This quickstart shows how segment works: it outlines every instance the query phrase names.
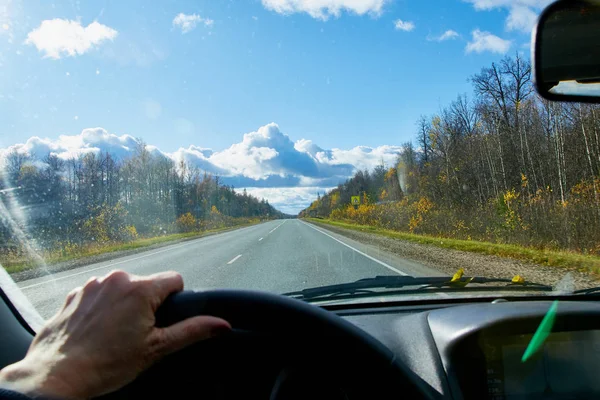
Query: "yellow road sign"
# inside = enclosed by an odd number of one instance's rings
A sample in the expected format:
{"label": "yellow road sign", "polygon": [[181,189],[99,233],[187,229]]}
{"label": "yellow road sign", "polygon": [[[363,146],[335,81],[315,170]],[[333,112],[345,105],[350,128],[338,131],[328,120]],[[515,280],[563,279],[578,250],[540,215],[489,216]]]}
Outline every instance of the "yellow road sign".
{"label": "yellow road sign", "polygon": [[358,206],[359,204],[360,206],[360,196],[352,196],[351,199],[352,205]]}

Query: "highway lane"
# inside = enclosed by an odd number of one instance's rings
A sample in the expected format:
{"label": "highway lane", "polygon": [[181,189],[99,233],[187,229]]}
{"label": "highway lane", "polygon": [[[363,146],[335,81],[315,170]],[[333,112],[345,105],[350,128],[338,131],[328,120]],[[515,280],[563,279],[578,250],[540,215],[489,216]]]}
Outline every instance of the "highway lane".
{"label": "highway lane", "polygon": [[301,220],[278,220],[160,248],[39,278],[18,282],[19,286],[43,317],[47,318],[57,311],[69,291],[84,284],[92,276],[101,276],[114,269],[121,269],[131,273],[143,275],[168,270],[178,271],[184,278],[186,289],[231,288],[261,290],[281,293],[311,287],[347,282],[378,275],[402,274],[418,276],[441,275],[437,271],[385,252],[376,247],[360,243]]}

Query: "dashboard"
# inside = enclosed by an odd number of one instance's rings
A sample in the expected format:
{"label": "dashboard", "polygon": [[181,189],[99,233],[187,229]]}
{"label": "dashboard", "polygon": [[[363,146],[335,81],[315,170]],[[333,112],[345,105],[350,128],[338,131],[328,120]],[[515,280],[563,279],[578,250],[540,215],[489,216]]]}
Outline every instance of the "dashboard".
{"label": "dashboard", "polygon": [[[522,362],[522,355],[552,303],[552,299],[540,297],[517,300],[469,299],[367,304],[331,305],[323,307],[369,334],[384,346],[395,363],[427,399],[565,399],[596,398],[600,397],[600,304],[594,296],[580,297],[577,302],[565,295],[559,302],[552,330],[538,351],[527,362]],[[328,351],[310,340],[303,344],[281,335],[239,331],[230,336],[198,343],[161,361],[164,367],[151,369],[115,398],[136,398],[128,395],[144,393],[150,398],[189,398],[189,388],[201,388],[202,398],[273,398],[273,387],[283,384],[284,399],[337,399],[380,398],[363,372],[371,368],[367,362],[362,370],[354,370],[356,363],[347,368],[334,359],[324,362],[322,355]],[[0,304],[0,319],[4,324],[0,334],[0,355],[4,366],[24,356],[32,336],[20,320],[16,320],[10,315],[16,315],[3,295]],[[398,397],[415,398],[403,389],[403,383],[399,382]],[[357,349],[347,345],[343,352],[356,356]]]}
{"label": "dashboard", "polygon": [[[369,334],[386,347],[404,379],[409,379],[411,383],[397,381],[392,390],[373,387],[374,378],[367,376],[372,368],[368,362],[342,364],[338,360],[354,356],[357,361],[361,359],[350,345],[343,349],[346,354],[327,360],[328,349],[319,345],[317,340],[309,340],[302,344],[302,339],[254,332],[237,331],[229,337],[199,343],[162,361],[164,365],[150,370],[129,389],[139,397],[166,398],[189,397],[188,387],[202,387],[203,398],[353,399],[396,398],[419,398],[409,387],[416,387],[426,398],[467,400],[476,399],[565,399],[596,398],[600,396],[600,380],[597,376],[600,369],[600,303],[587,299],[579,301],[559,301],[552,330],[538,351],[525,363],[520,360],[538,327],[552,304],[551,300],[504,301],[500,300],[485,302],[479,299],[469,303],[409,303],[361,305],[339,305],[324,307]],[[151,384],[159,381],[168,382],[168,386]],[[132,398],[126,391],[124,398]],[[278,386],[277,396],[272,395]]]}
{"label": "dashboard", "polygon": [[600,304],[589,301],[560,301],[552,331],[535,354],[523,363],[522,357],[535,332],[551,305],[552,301],[495,301],[497,302],[427,308],[422,306],[340,311],[339,315],[368,332],[387,346],[419,378],[429,398],[480,399],[563,399],[596,398],[600,397]]}

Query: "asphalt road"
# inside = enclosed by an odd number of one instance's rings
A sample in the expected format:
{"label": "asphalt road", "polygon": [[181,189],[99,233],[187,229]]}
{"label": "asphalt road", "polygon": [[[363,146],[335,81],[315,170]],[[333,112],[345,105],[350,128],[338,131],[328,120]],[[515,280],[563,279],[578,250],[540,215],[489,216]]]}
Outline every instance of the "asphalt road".
{"label": "asphalt road", "polygon": [[330,284],[342,283],[379,275],[402,274],[418,276],[441,275],[437,271],[385,252],[376,247],[360,243],[314,225],[298,220],[277,220],[220,234],[168,246],[43,277],[19,282],[19,286],[43,317],[47,318],[57,311],[69,291],[84,284],[90,277],[101,276],[114,269],[120,269],[131,273],[143,275],[168,270],[178,271],[183,277],[186,289],[229,288],[260,290],[281,293]]}

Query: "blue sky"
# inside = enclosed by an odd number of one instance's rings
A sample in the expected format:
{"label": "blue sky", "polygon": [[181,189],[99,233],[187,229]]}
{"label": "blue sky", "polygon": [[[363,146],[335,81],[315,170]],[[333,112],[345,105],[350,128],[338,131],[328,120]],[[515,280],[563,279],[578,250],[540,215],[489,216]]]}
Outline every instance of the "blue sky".
{"label": "blue sky", "polygon": [[[210,163],[235,182],[248,187],[263,186],[256,192],[284,205],[294,197],[294,210],[307,202],[316,190],[332,186],[347,174],[348,166],[370,166],[378,158],[391,162],[395,147],[413,138],[418,116],[435,112],[462,93],[472,93],[466,78],[505,55],[528,51],[529,33],[536,14],[549,0],[428,0],[208,0],[159,2],[137,1],[36,1],[0,0],[0,148],[7,148],[36,136],[48,141],[48,149],[66,148],[59,135],[78,136],[87,128],[103,128],[102,134],[94,139],[95,148],[103,148],[99,142],[124,135],[140,138],[164,152],[190,158],[194,152],[177,152],[192,145],[222,153]],[[234,168],[236,161],[244,165],[243,157],[257,159],[254,145],[260,134],[243,140],[243,134],[261,132],[260,147],[275,149],[271,161],[296,151],[308,153],[323,172],[303,180],[303,169],[293,170],[283,161],[261,174],[261,163],[248,162],[248,168]],[[319,148],[309,152],[307,145],[293,147],[302,138]],[[301,186],[312,189],[280,190],[272,189],[285,186]],[[89,137],[78,142],[90,147]],[[289,160],[305,160],[295,153]],[[332,148],[346,151],[333,154]],[[326,164],[340,168],[320,168]]]}

